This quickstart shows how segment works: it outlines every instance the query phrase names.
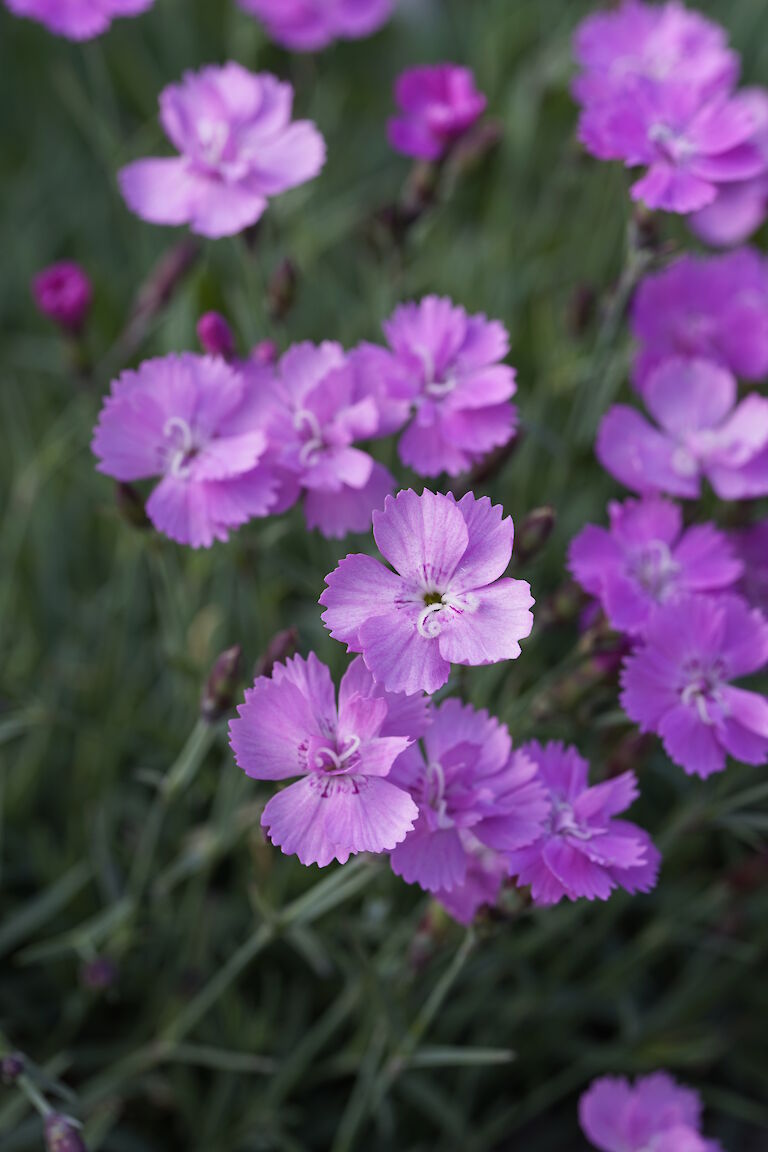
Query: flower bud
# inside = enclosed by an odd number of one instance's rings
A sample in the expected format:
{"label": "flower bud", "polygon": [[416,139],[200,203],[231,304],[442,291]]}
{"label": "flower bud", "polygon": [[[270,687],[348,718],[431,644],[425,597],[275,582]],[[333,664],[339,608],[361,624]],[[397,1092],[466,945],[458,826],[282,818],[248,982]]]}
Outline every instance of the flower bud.
{"label": "flower bud", "polygon": [[200,317],[197,324],[197,334],[201,346],[208,355],[221,357],[229,362],[235,358],[235,344],[232,331],[225,317],[218,312],[210,311]]}
{"label": "flower bud", "polygon": [[57,324],[70,335],[77,335],[81,331],[90,309],[92,297],[91,284],[84,270],[74,262],[65,261],[53,265],[41,271],[33,280],[32,289],[38,310]]}
{"label": "flower bud", "polygon": [[274,364],[278,358],[279,350],[275,341],[271,340],[263,340],[255,345],[252,349],[250,359],[258,365],[263,366]]}
{"label": "flower bud", "polygon": [[263,676],[271,677],[275,664],[283,662],[295,653],[298,643],[298,632],[294,627],[276,634],[270,641],[265,651],[257,662],[255,669],[255,678]]}
{"label": "flower bud", "polygon": [[104,991],[113,985],[117,979],[118,971],[116,964],[109,957],[99,956],[84,963],[81,969],[81,980],[84,986],[93,991]]}
{"label": "flower bud", "polygon": [[241,655],[241,647],[236,645],[221,653],[214,663],[205,685],[201,698],[200,709],[202,718],[209,723],[215,723],[230,711],[233,706],[239,682]]}
{"label": "flower bud", "polygon": [[46,1116],[44,1127],[47,1152],[87,1152],[87,1148],[81,1136],[77,1122],[59,1113],[50,1113]]}
{"label": "flower bud", "polygon": [[543,506],[530,512],[522,522],[516,533],[514,548],[518,563],[527,563],[542,551],[553,531],[556,521],[556,515],[554,509],[549,506]]}
{"label": "flower bud", "polygon": [[125,482],[116,482],[115,487],[115,499],[118,512],[124,521],[134,528],[141,530],[147,530],[152,526],[145,509],[145,501],[133,485]]}
{"label": "flower bud", "polygon": [[25,1064],[24,1056],[19,1052],[14,1052],[4,1056],[0,1061],[0,1082],[9,1086],[15,1083],[19,1076],[24,1072]]}
{"label": "flower bud", "polygon": [[294,263],[289,259],[285,259],[278,264],[273,272],[269,282],[267,293],[267,304],[270,317],[275,321],[281,320],[288,314],[295,300],[297,285],[297,273]]}

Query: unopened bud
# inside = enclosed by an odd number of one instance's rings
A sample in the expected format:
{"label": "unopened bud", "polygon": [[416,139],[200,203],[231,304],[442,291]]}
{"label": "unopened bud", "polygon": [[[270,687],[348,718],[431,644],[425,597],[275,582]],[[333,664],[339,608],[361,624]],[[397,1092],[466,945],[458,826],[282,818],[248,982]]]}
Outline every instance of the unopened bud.
{"label": "unopened bud", "polygon": [[556,515],[554,509],[549,506],[543,506],[532,511],[525,517],[516,533],[515,544],[515,552],[518,562],[522,564],[527,563],[542,551],[551,535],[556,523]]}
{"label": "unopened bud", "polygon": [[44,1127],[47,1152],[88,1152],[79,1130],[79,1125],[73,1119],[58,1113],[50,1113],[46,1116]]}
{"label": "unopened bud", "polygon": [[275,363],[278,358],[279,352],[278,346],[274,340],[263,340],[255,345],[252,349],[250,359],[257,364],[261,366],[267,366]]}
{"label": "unopened bud", "polygon": [[597,293],[591,285],[585,284],[579,284],[573,292],[568,306],[567,327],[572,337],[579,337],[584,335],[590,327],[595,317],[597,305]]}
{"label": "unopened bud", "polygon": [[9,1086],[15,1083],[19,1076],[24,1072],[25,1066],[25,1061],[23,1055],[18,1052],[14,1052],[7,1055],[0,1059],[0,1081],[4,1084]]}
{"label": "unopened bud", "polygon": [[221,653],[214,663],[202,693],[200,708],[202,718],[210,723],[215,723],[230,711],[233,706],[238,687],[240,675],[241,651],[240,645],[236,645]]}
{"label": "unopened bud", "polygon": [[76,262],[64,261],[50,266],[42,271],[34,278],[32,286],[33,295],[39,311],[52,320],[62,329],[72,335],[77,336],[83,327],[91,306],[92,292],[90,281],[84,270]]}
{"label": "unopened bud", "polygon": [[631,225],[632,234],[631,238],[632,246],[637,249],[652,252],[657,252],[661,244],[661,235],[658,216],[644,205],[638,203],[634,208]]}
{"label": "unopened bud", "polygon": [[255,668],[255,677],[271,677],[276,664],[284,662],[296,652],[298,641],[298,632],[294,627],[276,634],[270,641],[265,651],[259,659]]}
{"label": "unopened bud", "polygon": [[117,979],[118,971],[116,964],[109,957],[101,956],[88,961],[81,967],[81,979],[84,986],[93,991],[102,991],[112,986]]}
{"label": "unopened bud", "polygon": [[218,312],[210,311],[200,317],[197,324],[197,334],[201,346],[208,355],[220,357],[231,362],[235,357],[235,344],[232,331],[225,317]]}
{"label": "unopened bud", "polygon": [[200,242],[192,239],[187,239],[177,244],[161,257],[138,292],[129,321],[121,338],[121,349],[124,357],[128,357],[143,339],[152,320],[161,313],[171,300],[185,277],[198,258],[202,249]]}
{"label": "unopened bud", "polygon": [[292,261],[286,258],[280,262],[273,272],[269,282],[267,293],[267,304],[270,317],[275,321],[283,319],[289,312],[295,300],[298,280],[296,268]]}
{"label": "unopened bud", "polygon": [[146,513],[145,501],[133,485],[125,482],[117,482],[115,486],[115,500],[118,511],[123,520],[135,529],[146,530],[152,527],[151,523]]}

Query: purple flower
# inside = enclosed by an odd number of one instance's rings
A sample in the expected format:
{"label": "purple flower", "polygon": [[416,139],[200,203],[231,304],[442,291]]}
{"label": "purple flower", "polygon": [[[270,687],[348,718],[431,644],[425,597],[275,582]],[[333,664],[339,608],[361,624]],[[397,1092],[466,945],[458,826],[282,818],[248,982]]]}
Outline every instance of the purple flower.
{"label": "purple flower", "polygon": [[199,318],[197,325],[197,333],[200,344],[206,354],[213,356],[219,356],[228,361],[235,360],[235,343],[231,328],[225,317],[219,313],[212,311],[204,314]]}
{"label": "purple flower", "polygon": [[33,296],[38,310],[70,334],[77,335],[81,330],[89,312],[92,298],[92,290],[90,281],[84,270],[76,262],[64,261],[52,265],[43,270],[35,276],[32,285]]}
{"label": "purple flower", "polygon": [[382,434],[382,409],[378,402],[377,380],[369,378],[367,354],[346,356],[339,344],[326,342],[318,346],[308,343],[296,344],[280,360],[276,368],[248,365],[243,371],[264,396],[264,422],[270,445],[268,460],[282,484],[277,510],[284,510],[304,492],[304,512],[309,528],[318,528],[326,537],[342,537],[349,532],[369,531],[373,510],[383,506],[385,497],[393,491],[396,482],[388,471],[354,444]]}
{"label": "purple flower", "polygon": [[501,362],[509,350],[509,334],[499,321],[488,321],[484,315],[471,316],[447,299],[430,296],[417,303],[401,305],[383,327],[396,361],[398,375],[392,386],[393,394],[409,401],[415,416],[399,442],[400,459],[422,476],[436,476],[444,471],[453,476],[463,472],[488,452],[507,443],[514,435],[517,409],[509,402],[516,390],[514,369]]}
{"label": "purple flower", "polygon": [[493,907],[497,902],[503,881],[508,874],[508,862],[506,854],[487,847],[467,828],[460,832],[467,863],[465,880],[451,889],[440,889],[433,893],[434,898],[440,902],[452,917],[460,923],[467,925],[472,923],[480,909],[487,906]]}
{"label": "purple flower", "polygon": [[465,884],[474,858],[474,841],[494,850],[503,851],[528,845],[538,838],[550,809],[547,794],[536,779],[536,765],[522,753],[512,753],[508,729],[483,711],[479,712],[453,698],[442,703],[424,737],[424,754],[415,744],[398,759],[389,778],[410,793],[419,808],[419,817],[412,832],[390,854],[394,873],[432,893],[450,891]]}
{"label": "purple flower", "polygon": [[743,566],[736,556],[727,536],[710,524],[697,525],[683,531],[682,515],[678,506],[658,497],[650,497],[640,501],[611,502],[609,506],[610,530],[588,524],[570,545],[569,564],[571,573],[585,591],[598,598],[612,626],[620,631],[641,635],[655,607],[691,593],[712,591],[734,584],[743,572]]}
{"label": "purple flower", "polygon": [[578,27],[574,41],[574,55],[582,70],[573,85],[574,94],[582,105],[609,101],[624,91],[627,84],[639,78],[659,86],[684,82],[704,98],[732,86],[737,78],[739,67],[738,55],[728,48],[724,29],[697,13],[674,1],[662,5],[641,3],[637,0],[625,0],[616,10],[591,14]]}
{"label": "purple flower", "polygon": [[521,639],[529,635],[533,624],[529,583],[502,577],[510,561],[514,526],[501,507],[469,493],[457,503],[452,495],[406,490],[386,499],[383,512],[373,513],[374,540],[394,571],[368,555],[348,555],[326,579],[327,588],[319,599],[326,609],[322,617],[332,636],[348,646],[348,651],[360,652],[374,679],[389,691],[433,693],[448,681],[451,664],[482,665],[518,657]]}
{"label": "purple flower", "polygon": [[725,768],[727,754],[744,763],[763,765],[768,755],[768,700],[762,695],[732,686],[731,681],[758,671],[768,660],[768,625],[761,613],[733,595],[694,597],[657,609],[647,627],[643,643],[627,658],[622,674],[622,706],[643,732],[657,732],[669,757],[689,774],[706,777]]}
{"label": "purple flower", "polygon": [[720,1145],[701,1136],[701,1105],[697,1092],[679,1085],[665,1072],[657,1072],[640,1078],[632,1085],[624,1078],[606,1077],[595,1080],[579,1101],[579,1120],[585,1135],[600,1152],[720,1152]]}
{"label": "purple flower", "polygon": [[376,31],[388,21],[392,13],[395,0],[239,0],[241,7],[262,21],[269,36],[276,42],[293,51],[311,52],[323,49],[336,39],[360,39],[368,36]]}
{"label": "purple flower", "polygon": [[757,251],[747,248],[721,256],[684,255],[659,273],[645,277],[638,289],[632,305],[632,331],[639,345],[633,372],[634,384],[642,392],[651,373],[665,360],[675,356],[708,359],[730,370],[735,376],[751,381],[762,381],[768,372],[768,265]]}
{"label": "purple flower", "polygon": [[768,493],[768,400],[753,393],[737,404],[737,382],[728,371],[708,361],[676,358],[663,362],[644,383],[644,400],[661,428],[656,428],[636,410],[624,405],[614,405],[604,417],[598,431],[596,452],[601,465],[626,487],[642,493],[664,492],[682,498],[698,498],[704,476],[721,499],[732,500],[757,497]]}
{"label": "purple flower", "polygon": [[5,0],[8,9],[18,16],[27,17],[45,25],[52,33],[74,40],[88,40],[105,32],[116,17],[139,15],[152,6],[155,0]]}
{"label": "purple flower", "polygon": [[564,897],[572,901],[579,898],[606,900],[617,886],[631,893],[648,891],[655,886],[661,856],[645,831],[632,823],[614,818],[631,804],[638,795],[636,777],[631,771],[592,787],[588,785],[589,766],[575,748],[552,742],[544,746],[532,741],[520,750],[536,763],[540,779],[549,792],[550,810],[546,831],[533,845],[509,853],[510,874],[516,875],[519,886],[530,886],[532,900],[539,905],[555,905]]}
{"label": "purple flower", "polygon": [[238,764],[253,779],[281,781],[299,776],[299,780],[276,794],[266,805],[261,822],[273,843],[286,854],[297,854],[302,864],[325,866],[335,859],[342,863],[358,851],[379,852],[392,850],[412,828],[419,811],[408,793],[387,778],[395,760],[428,726],[428,703],[422,698],[412,700],[380,691],[359,659],[352,662],[340,684],[338,708],[329,671],[312,653],[307,660],[297,657],[275,667],[272,678],[257,678],[230,725],[231,744]]}
{"label": "purple flower", "polygon": [[123,483],[158,476],[162,478],[149,498],[145,510],[156,529],[178,542],[202,548],[228,538],[228,531],[268,512],[276,500],[276,481],[262,460],[267,444],[244,379],[222,360],[188,354],[146,361],[135,371],[125,371],[112,385],[111,395],[105,399],[91,445],[99,461],[98,469]]}
{"label": "purple flower", "polygon": [[307,121],[291,121],[293,94],[291,86],[266,73],[254,74],[231,61],[222,67],[207,67],[196,73],[186,73],[182,84],[167,87],[160,96],[160,120],[167,135],[179,152],[179,157],[139,160],[121,170],[117,179],[129,208],[144,219],[156,224],[177,225],[188,223],[193,231],[212,238],[232,235],[255,223],[266,209],[268,198],[313,179],[322,168],[325,157],[325,143],[314,125]]}
{"label": "purple flower", "polygon": [[720,185],[716,200],[710,205],[691,215],[688,223],[693,232],[706,243],[718,247],[731,247],[744,242],[761,226],[768,212],[768,92],[764,89],[755,88],[742,90],[741,99],[749,104],[753,116],[754,126],[752,142],[758,149],[764,160],[764,172],[748,180]]}
{"label": "purple flower", "polygon": [[486,109],[487,98],[477,90],[473,74],[469,69],[446,63],[438,65],[416,67],[405,71],[398,77],[395,87],[395,101],[401,114],[389,119],[388,126],[389,142],[395,150],[408,156],[428,161],[439,161],[450,148],[477,120]]}
{"label": "purple flower", "polygon": [[768,617],[768,517],[749,527],[730,533],[730,539],[737,554],[743,565],[743,578],[738,590],[752,606],[760,609]]}

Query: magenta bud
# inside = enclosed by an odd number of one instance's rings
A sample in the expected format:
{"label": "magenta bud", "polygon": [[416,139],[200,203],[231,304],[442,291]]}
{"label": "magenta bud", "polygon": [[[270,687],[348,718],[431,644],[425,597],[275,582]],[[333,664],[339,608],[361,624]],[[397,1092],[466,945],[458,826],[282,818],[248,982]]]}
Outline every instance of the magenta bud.
{"label": "magenta bud", "polygon": [[4,1084],[9,1086],[15,1083],[19,1076],[24,1072],[25,1064],[24,1058],[22,1054],[18,1052],[14,1052],[7,1055],[0,1059],[0,1081]]}
{"label": "magenta bud", "polygon": [[206,313],[199,318],[197,325],[197,334],[201,346],[208,355],[221,357],[230,362],[235,358],[235,343],[231,328],[224,316],[217,312],[212,311]]}
{"label": "magenta bud", "polygon": [[254,346],[251,352],[251,360],[261,366],[267,366],[275,363],[279,354],[278,344],[272,340],[263,340]]}
{"label": "magenta bud", "polygon": [[32,290],[36,305],[40,312],[52,320],[71,335],[77,335],[81,330],[89,312],[92,298],[91,284],[84,270],[74,262],[64,261],[50,266],[39,273],[33,280]]}
{"label": "magenta bud", "polygon": [[276,634],[270,641],[265,651],[256,664],[255,673],[256,678],[264,676],[271,677],[276,664],[282,663],[292,656],[296,651],[298,643],[298,632],[294,627]]}
{"label": "magenta bud", "polygon": [[241,648],[238,644],[221,653],[215,661],[203,690],[200,706],[201,717],[209,723],[215,723],[230,711],[233,706],[240,678]]}
{"label": "magenta bud", "polygon": [[81,979],[84,986],[93,991],[102,991],[112,986],[117,979],[118,971],[116,964],[109,957],[101,956],[85,962],[81,969]]}
{"label": "magenta bud", "polygon": [[58,1113],[49,1113],[44,1120],[45,1139],[47,1152],[88,1152],[79,1130],[79,1126],[75,1120]]}

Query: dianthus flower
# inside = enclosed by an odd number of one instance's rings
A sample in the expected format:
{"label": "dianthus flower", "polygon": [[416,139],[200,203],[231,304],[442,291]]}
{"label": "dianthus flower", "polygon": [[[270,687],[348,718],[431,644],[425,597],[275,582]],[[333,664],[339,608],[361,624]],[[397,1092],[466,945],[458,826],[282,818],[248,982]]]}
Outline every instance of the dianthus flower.
{"label": "dianthus flower", "polygon": [[399,395],[407,397],[414,411],[413,420],[400,439],[399,452],[402,461],[422,476],[438,476],[442,471],[454,476],[466,470],[488,452],[507,443],[515,433],[516,410],[510,401],[516,390],[514,369],[501,362],[509,351],[509,336],[501,322],[487,320],[484,315],[471,316],[447,299],[430,296],[417,303],[401,305],[384,325],[385,335],[396,360],[399,373]]}
{"label": "dianthus flower", "polygon": [[752,606],[758,608],[768,617],[768,517],[750,526],[731,533],[730,539],[737,555],[743,565],[743,576],[738,590]]}
{"label": "dianthus flower", "polygon": [[460,835],[467,858],[467,869],[464,881],[451,889],[439,889],[432,894],[456,921],[469,926],[482,907],[492,907],[497,903],[503,882],[508,874],[508,862],[506,854],[490,848],[475,837],[471,830],[463,830]]}
{"label": "dianthus flower", "polygon": [[483,711],[478,711],[452,698],[442,703],[424,737],[425,756],[415,744],[397,760],[391,774],[392,781],[408,791],[418,806],[419,816],[414,828],[390,855],[395,873],[431,892],[450,891],[465,884],[474,859],[474,841],[499,852],[525,846],[537,839],[549,812],[548,795],[537,780],[536,765],[522,753],[512,751],[508,729]]}
{"label": "dianthus flower", "polygon": [[92,290],[89,278],[80,265],[70,261],[62,261],[44,269],[34,277],[32,287],[33,295],[38,309],[67,332],[76,336],[83,327],[91,306]]}
{"label": "dianthus flower", "polygon": [[334,638],[348,645],[348,651],[360,652],[375,680],[389,691],[433,693],[448,681],[451,664],[480,665],[516,658],[521,651],[519,641],[530,634],[533,622],[529,583],[502,577],[512,556],[513,521],[486,497],[478,499],[470,492],[457,503],[452,495],[406,490],[386,499],[383,511],[373,513],[373,530],[376,544],[392,570],[368,555],[348,555],[326,579],[327,586],[319,601],[326,608],[322,618]]}
{"label": "dianthus flower", "polygon": [[720,1152],[720,1145],[701,1136],[701,1104],[697,1092],[680,1085],[665,1072],[657,1072],[637,1079],[633,1085],[623,1078],[605,1077],[595,1080],[579,1101],[579,1120],[584,1133],[599,1152]]}
{"label": "dianthus flower", "polygon": [[596,452],[601,465],[627,487],[641,493],[663,492],[683,498],[696,498],[700,495],[702,478],[706,476],[717,495],[726,500],[752,498],[768,494],[768,400],[753,393],[737,404],[737,386],[734,377],[726,370],[708,361],[676,358],[663,362],[644,383],[644,401],[660,427],[656,429],[639,411],[624,405],[615,405],[605,414],[598,431]]}
{"label": "dianthus flower", "polygon": [[291,86],[266,73],[254,74],[232,62],[220,67],[207,67],[196,73],[187,73],[181,84],[168,86],[160,96],[160,120],[167,135],[180,154],[176,157],[138,160],[120,171],[118,180],[129,209],[144,219],[157,224],[176,225],[189,224],[193,231],[209,237],[232,235],[255,223],[266,209],[268,198],[312,179],[321,170],[325,157],[325,142],[314,125],[307,121],[291,121],[293,94]]}
{"label": "dianthus flower", "polygon": [[634,823],[613,819],[636,799],[638,792],[635,775],[630,771],[592,787],[588,785],[589,766],[575,748],[552,742],[546,745],[532,742],[520,748],[537,765],[539,778],[549,792],[550,808],[546,831],[533,845],[508,853],[509,870],[520,886],[530,886],[532,900],[539,905],[554,905],[562,899],[607,899],[615,888],[620,887],[631,893],[649,891],[656,883],[660,857],[648,834]]}
{"label": "dianthus flower", "polygon": [[600,601],[609,621],[616,630],[640,635],[655,607],[691,593],[712,591],[733,585],[744,571],[727,536],[711,524],[696,525],[684,531],[681,510],[675,504],[658,497],[650,497],[640,501],[610,502],[609,507],[610,530],[588,524],[572,542],[569,557],[570,571],[581,586]]}
{"label": "dianthus flower", "polygon": [[657,609],[648,624],[642,644],[626,660],[622,674],[621,705],[644,732],[657,732],[669,757],[689,774],[706,777],[725,768],[727,754],[744,763],[764,764],[768,753],[768,699],[763,695],[733,686],[731,682],[761,669],[768,660],[768,624],[762,614],[735,596],[695,597]]}
{"label": "dianthus flower", "polygon": [[325,866],[335,859],[344,864],[357,851],[380,852],[392,850],[412,828],[419,811],[407,792],[387,778],[396,759],[426,729],[428,704],[423,698],[412,700],[380,691],[359,659],[353,662],[342,679],[337,707],[330,671],[312,653],[306,660],[298,656],[274,668],[272,678],[257,678],[230,725],[231,744],[238,764],[251,778],[275,781],[301,778],[273,796],[264,809],[261,822],[273,843],[286,854],[296,854],[303,864]]}
{"label": "dianthus flower", "polygon": [[371,35],[388,21],[392,13],[395,0],[239,0],[240,6],[261,21],[271,39],[290,50],[301,52],[313,52],[323,49],[336,39],[359,39]]}
{"label": "dianthus flower", "polygon": [[395,101],[401,113],[388,121],[388,135],[391,146],[397,151],[411,157],[428,161],[439,161],[450,148],[477,120],[486,109],[487,98],[477,90],[473,74],[468,68],[447,64],[415,67],[404,72],[398,77],[395,87]]}
{"label": "dianthus flower", "polygon": [[319,529],[326,537],[341,537],[350,532],[368,532],[373,511],[383,506],[385,497],[394,490],[395,482],[389,471],[354,444],[381,435],[388,418],[388,400],[378,389],[378,378],[369,372],[367,353],[345,355],[341,346],[330,341],[317,346],[310,343],[295,344],[274,367],[253,365],[243,367],[244,374],[261,393],[264,413],[263,420],[270,444],[268,459],[282,486],[276,510],[283,511],[302,494],[307,527]]}
{"label": "dianthus flower", "polygon": [[105,399],[92,443],[100,471],[120,481],[129,482],[158,476],[162,478],[147,501],[146,512],[156,529],[179,543],[208,548],[215,540],[227,540],[229,528],[239,527],[253,517],[265,515],[275,502],[276,483],[270,470],[262,464],[268,441],[251,408],[245,380],[221,359],[185,354],[146,361],[135,371],[125,371],[112,385],[111,395]]}
{"label": "dianthus flower", "polygon": [[751,381],[762,381],[768,373],[768,263],[755,249],[746,248],[725,255],[709,256],[686,254],[661,271],[644,279],[635,294],[631,314],[631,328],[638,345],[633,372],[634,383],[641,393],[651,373],[665,360],[675,356],[708,359],[728,369],[737,377]]}
{"label": "dianthus flower", "polygon": [[152,6],[155,0],[5,0],[7,7],[18,16],[30,18],[44,25],[53,33],[74,40],[88,40],[106,32],[114,18],[138,15]]}

